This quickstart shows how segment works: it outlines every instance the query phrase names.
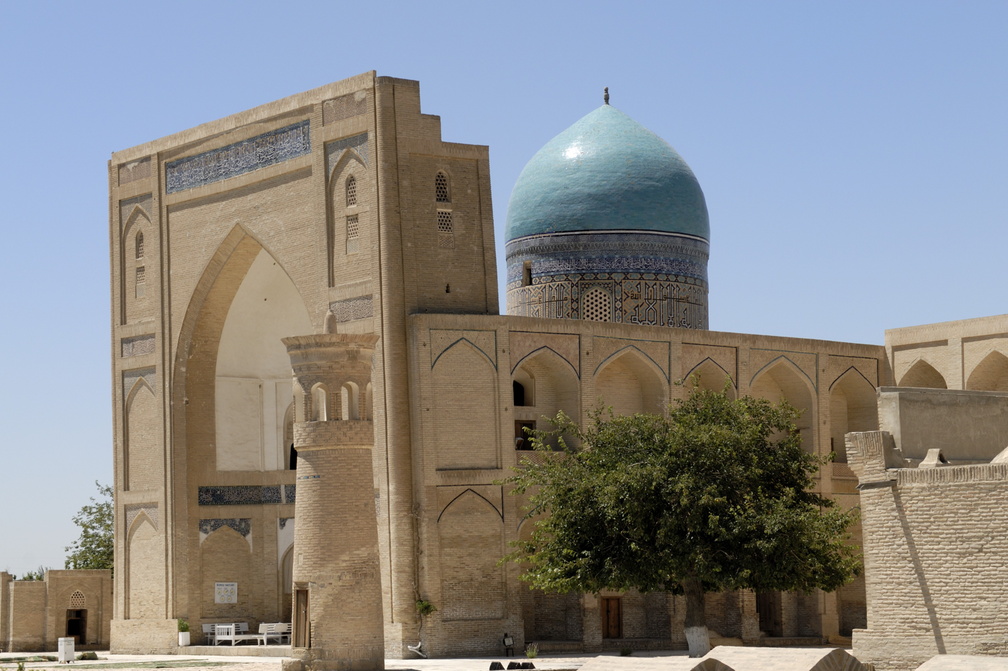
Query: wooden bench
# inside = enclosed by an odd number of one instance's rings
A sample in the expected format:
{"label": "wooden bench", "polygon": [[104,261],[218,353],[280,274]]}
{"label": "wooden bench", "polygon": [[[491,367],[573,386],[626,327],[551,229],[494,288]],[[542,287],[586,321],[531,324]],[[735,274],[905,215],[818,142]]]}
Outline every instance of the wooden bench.
{"label": "wooden bench", "polygon": [[[205,641],[210,645],[215,645],[215,627],[219,624],[233,624],[231,623],[208,623],[201,626]],[[239,622],[234,624],[237,626],[236,632],[239,634],[248,634],[248,624],[245,622]]]}
{"label": "wooden bench", "polygon": [[214,645],[219,645],[223,642],[230,641],[232,646],[245,641],[259,640],[260,636],[257,634],[248,634],[248,625],[245,621],[240,623],[220,624],[214,624]]}
{"label": "wooden bench", "polygon": [[269,638],[275,638],[280,645],[285,642],[289,643],[291,630],[291,623],[261,623],[259,626],[259,634],[263,645],[269,645]]}

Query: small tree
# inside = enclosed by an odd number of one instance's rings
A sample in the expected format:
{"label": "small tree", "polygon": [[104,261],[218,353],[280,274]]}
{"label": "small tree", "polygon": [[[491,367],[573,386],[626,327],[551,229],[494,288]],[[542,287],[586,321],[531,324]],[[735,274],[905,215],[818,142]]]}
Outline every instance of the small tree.
{"label": "small tree", "polygon": [[555,418],[553,436],[574,435],[582,447],[576,450],[549,451],[543,433],[533,437],[533,447],[541,452],[535,460],[523,459],[511,481],[516,494],[529,494],[529,515],[536,518],[530,539],[514,543],[516,550],[505,558],[527,566],[522,578],[535,588],[559,592],[597,592],[605,589],[673,592],[686,594],[685,632],[692,657],[703,656],[710,648],[704,613],[704,593],[726,590],[834,590],[849,581],[861,570],[856,549],[846,542],[856,515],[839,510],[833,501],[811,491],[820,460],[804,451],[795,424],[798,413],[792,407],[749,397],[733,400],[725,393],[695,388],[664,415],[615,416],[597,412],[588,429],[582,429],[561,413]]}
{"label": "small tree", "polygon": [[46,573],[49,569],[41,564],[36,570],[27,572],[19,579],[26,581],[44,581]]}
{"label": "small tree", "polygon": [[74,523],[81,529],[80,537],[64,549],[68,552],[65,562],[65,569],[112,569],[114,565],[113,544],[113,487],[96,483],[99,498],[91,497],[90,504],[85,504],[73,518]]}

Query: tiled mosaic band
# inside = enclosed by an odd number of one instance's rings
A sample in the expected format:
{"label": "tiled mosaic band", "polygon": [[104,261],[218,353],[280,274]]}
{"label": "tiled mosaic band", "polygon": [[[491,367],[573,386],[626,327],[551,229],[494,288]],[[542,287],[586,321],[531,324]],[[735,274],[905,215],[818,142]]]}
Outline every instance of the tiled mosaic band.
{"label": "tiled mosaic band", "polygon": [[251,518],[228,518],[226,519],[200,519],[199,524],[200,534],[206,536],[223,527],[227,527],[231,528],[245,538],[251,533]]}
{"label": "tiled mosaic band", "polygon": [[249,485],[247,486],[201,486],[198,490],[198,505],[203,506],[232,505],[266,505],[288,503],[295,503],[295,485],[277,485],[255,486]]}
{"label": "tiled mosaic band", "polygon": [[244,174],[310,153],[311,149],[309,120],[301,122],[217,149],[166,163],[166,193],[173,193],[205,185]]}

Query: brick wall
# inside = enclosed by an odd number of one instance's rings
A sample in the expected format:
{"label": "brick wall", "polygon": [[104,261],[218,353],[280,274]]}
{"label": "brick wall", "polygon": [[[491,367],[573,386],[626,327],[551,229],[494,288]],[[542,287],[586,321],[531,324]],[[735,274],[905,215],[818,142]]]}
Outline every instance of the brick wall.
{"label": "brick wall", "polygon": [[867,597],[867,628],[854,631],[854,654],[862,661],[874,662],[879,669],[912,669],[935,654],[1003,654],[1008,647],[1008,583],[1004,579],[1004,568],[1008,563],[1008,538],[1002,532],[1008,523],[1008,464],[949,466],[929,469],[903,468],[885,470],[881,460],[870,456],[885,440],[877,433],[848,434],[848,453],[861,479],[861,501]]}

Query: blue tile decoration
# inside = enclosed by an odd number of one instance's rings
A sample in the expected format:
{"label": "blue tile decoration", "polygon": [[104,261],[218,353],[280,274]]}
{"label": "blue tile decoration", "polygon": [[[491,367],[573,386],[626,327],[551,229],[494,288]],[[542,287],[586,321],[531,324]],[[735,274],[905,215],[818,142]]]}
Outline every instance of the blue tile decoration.
{"label": "blue tile decoration", "polygon": [[326,166],[327,176],[331,174],[336,164],[342,156],[344,151],[348,149],[353,149],[360,156],[366,167],[369,163],[369,154],[368,133],[364,133],[331,142],[325,144]]}
{"label": "blue tile decoration", "polygon": [[337,322],[341,323],[361,319],[370,318],[374,316],[373,301],[373,297],[369,295],[347,299],[330,303],[329,309],[335,317]]}
{"label": "blue tile decoration", "polygon": [[155,349],[155,334],[144,335],[126,338],[121,339],[121,357],[126,358],[154,353]]}
{"label": "blue tile decoration", "polygon": [[263,486],[247,485],[238,485],[228,486],[220,485],[218,486],[199,486],[198,491],[198,505],[203,506],[232,505],[268,505],[295,502],[295,485],[267,485]]}
{"label": "blue tile decoration", "polygon": [[558,232],[636,230],[683,233],[710,240],[709,217],[703,192],[693,172],[679,154],[662,139],[614,107],[603,105],[576,122],[551,140],[531,158],[516,181],[510,198],[505,226],[505,238],[508,242],[530,235]]}
{"label": "blue tile decoration", "polygon": [[[517,315],[550,318],[583,319],[587,317],[610,322],[704,329],[708,326],[707,277],[708,241],[690,235],[641,231],[613,231],[534,235],[510,241],[506,245],[507,267],[506,287],[507,313]],[[584,297],[594,290],[594,299],[587,299],[596,309],[585,314]],[[599,315],[598,291],[603,292],[606,315]],[[530,263],[531,278],[524,277],[525,262]],[[531,285],[522,286],[530,278]]]}
{"label": "blue tile decoration", "polygon": [[310,122],[306,120],[233,144],[166,163],[166,193],[174,193],[238,176],[294,158],[308,154],[311,150],[310,131]]}
{"label": "blue tile decoration", "polygon": [[229,518],[227,519],[201,519],[199,522],[200,535],[208,535],[222,527],[230,527],[243,537],[247,538],[251,532],[251,518]]}

